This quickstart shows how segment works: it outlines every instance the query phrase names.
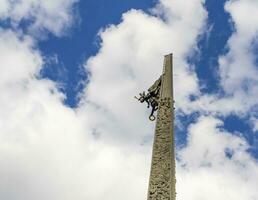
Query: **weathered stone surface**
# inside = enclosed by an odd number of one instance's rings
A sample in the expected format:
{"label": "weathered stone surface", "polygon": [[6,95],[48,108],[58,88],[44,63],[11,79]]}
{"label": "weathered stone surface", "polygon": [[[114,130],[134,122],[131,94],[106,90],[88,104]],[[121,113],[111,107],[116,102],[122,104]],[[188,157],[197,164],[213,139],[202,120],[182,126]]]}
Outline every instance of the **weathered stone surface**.
{"label": "weathered stone surface", "polygon": [[174,145],[172,130],[173,116],[172,104],[173,102],[172,98],[165,98],[159,101],[160,103],[158,112],[157,121],[155,135],[153,149],[152,161],[150,179],[149,183],[148,200],[175,200],[175,168],[174,153],[173,149]]}

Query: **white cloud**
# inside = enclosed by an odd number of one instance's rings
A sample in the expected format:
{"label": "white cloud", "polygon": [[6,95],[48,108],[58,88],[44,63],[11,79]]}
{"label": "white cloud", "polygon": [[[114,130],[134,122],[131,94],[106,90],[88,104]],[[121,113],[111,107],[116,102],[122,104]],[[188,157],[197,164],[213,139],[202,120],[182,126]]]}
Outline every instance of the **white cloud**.
{"label": "white cloud", "polygon": [[257,132],[258,130],[258,119],[254,118],[256,117],[251,117],[250,122],[252,123],[250,123],[253,129],[253,132]]}
{"label": "white cloud", "polygon": [[199,110],[211,112],[224,115],[227,115],[231,113],[235,113],[240,115],[244,115],[250,111],[253,107],[257,105],[258,85],[258,67],[256,61],[257,56],[254,50],[257,45],[258,19],[257,12],[254,11],[258,9],[258,1],[254,0],[239,0],[226,1],[225,10],[229,13],[232,18],[232,22],[234,26],[234,31],[227,44],[228,52],[226,55],[222,55],[219,59],[219,67],[220,85],[225,93],[225,97],[213,95],[203,95],[196,101],[188,105],[194,110]]}
{"label": "white cloud", "polygon": [[[111,145],[104,141],[95,138],[88,126],[88,120],[78,112],[62,104],[63,96],[57,90],[53,82],[46,80],[38,80],[36,77],[39,69],[42,65],[40,54],[34,48],[29,39],[20,39],[15,33],[8,31],[2,31],[0,35],[1,51],[1,70],[3,78],[0,83],[1,96],[0,101],[0,131],[0,199],[16,200],[41,199],[69,200],[74,199],[107,199],[111,200],[120,198],[124,193],[128,192],[126,199],[139,198],[147,187],[147,181],[148,171],[143,171],[149,162],[144,155],[146,151],[145,147],[138,146],[128,149]],[[112,188],[118,191],[114,197]],[[127,189],[128,182],[131,186]],[[3,73],[6,71],[11,73]]]}
{"label": "white cloud", "polygon": [[1,0],[0,3],[0,15],[1,19],[2,17],[6,17],[9,5],[9,2],[5,0]]}
{"label": "white cloud", "polygon": [[194,200],[207,199],[213,200],[218,199],[229,199],[240,200],[245,199],[249,200],[258,198],[258,193],[255,186],[258,184],[258,164],[246,151],[249,147],[244,139],[233,135],[219,128],[223,123],[223,122],[212,117],[202,117],[198,119],[197,123],[191,126],[189,130],[188,147],[181,151],[179,157],[181,160],[178,164],[177,168],[178,182],[178,199]]}
{"label": "white cloud", "polygon": [[244,92],[248,92],[249,88],[252,92],[252,88],[248,87],[257,87],[257,71],[255,61],[254,63],[255,56],[252,50],[255,41],[257,36],[258,26],[258,17],[254,11],[258,8],[258,1],[248,0],[246,1],[229,1],[225,6],[226,10],[230,13],[236,29],[236,31],[231,37],[228,43],[229,49],[229,53],[225,56],[220,58],[220,72],[222,80],[222,85],[227,93],[231,93],[240,90],[248,90]]}
{"label": "white cloud", "polygon": [[8,0],[1,0],[0,5],[0,20],[5,20],[9,19],[13,27],[17,27],[20,23],[26,21],[31,24],[29,28],[29,32],[34,35],[41,36],[43,31],[47,30],[58,36],[63,35],[67,28],[72,24],[73,20],[74,9],[74,5],[78,0],[14,0],[16,1]]}
{"label": "white cloud", "polygon": [[[258,171],[257,161],[252,158],[246,151],[250,147],[245,143],[244,139],[229,134],[219,128],[224,123],[211,117],[205,117],[198,120],[197,124],[191,126],[187,146],[180,154],[181,158],[180,166],[178,166],[178,175],[182,182],[178,184],[178,189],[179,199],[258,199],[258,194],[256,190]],[[257,105],[257,91],[258,91],[256,55],[253,51],[257,43],[257,39],[258,23],[255,10],[257,10],[258,2],[253,0],[233,1],[226,2],[225,8],[231,16],[235,29],[227,44],[229,50],[227,54],[220,57],[219,62],[219,66],[220,84],[225,93],[225,97],[207,95],[203,95],[196,101],[189,105],[195,110],[205,112],[210,112],[221,115],[226,115],[232,113],[243,115],[250,114],[256,111],[251,108]],[[256,131],[256,118],[251,118],[254,131]],[[226,156],[225,151],[229,151],[234,156],[230,159]],[[188,193],[184,193],[187,189]]]}

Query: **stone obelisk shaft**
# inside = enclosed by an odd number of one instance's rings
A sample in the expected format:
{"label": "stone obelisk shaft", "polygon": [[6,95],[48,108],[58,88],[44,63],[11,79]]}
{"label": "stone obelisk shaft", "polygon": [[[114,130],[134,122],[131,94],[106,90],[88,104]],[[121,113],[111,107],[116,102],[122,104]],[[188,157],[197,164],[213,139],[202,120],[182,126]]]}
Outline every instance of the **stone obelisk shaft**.
{"label": "stone obelisk shaft", "polygon": [[148,196],[148,200],[176,200],[175,181],[176,183],[175,174],[175,169],[174,136],[173,124],[174,118],[173,91],[172,68],[172,54],[170,54],[165,56],[164,63],[161,86],[160,94],[160,98],[157,116],[156,126],[154,140],[152,156],[151,170],[149,184]]}

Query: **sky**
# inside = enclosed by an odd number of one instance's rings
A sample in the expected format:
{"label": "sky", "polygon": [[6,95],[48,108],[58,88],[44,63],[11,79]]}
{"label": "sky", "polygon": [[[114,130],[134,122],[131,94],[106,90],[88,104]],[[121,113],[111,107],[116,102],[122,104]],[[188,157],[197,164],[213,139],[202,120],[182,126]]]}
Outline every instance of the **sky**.
{"label": "sky", "polygon": [[176,174],[177,199],[192,200],[258,200],[257,186],[258,182],[258,66],[258,0],[252,0],[127,0],[122,1],[114,0],[0,0],[0,178],[0,199],[9,200],[103,200],[134,200],[146,199],[150,169],[152,145],[155,123],[148,120],[149,110],[143,105],[138,103],[133,97],[149,87],[161,75],[164,55],[173,53],[175,112]]}

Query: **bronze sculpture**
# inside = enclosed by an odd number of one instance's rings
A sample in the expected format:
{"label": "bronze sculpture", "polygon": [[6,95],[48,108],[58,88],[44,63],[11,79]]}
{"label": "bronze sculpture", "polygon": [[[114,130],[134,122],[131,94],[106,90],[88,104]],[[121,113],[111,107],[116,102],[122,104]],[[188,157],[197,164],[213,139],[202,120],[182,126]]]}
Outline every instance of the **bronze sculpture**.
{"label": "bronze sculpture", "polygon": [[157,80],[156,80],[154,84],[148,89],[148,93],[147,94],[143,91],[142,93],[139,93],[140,97],[136,97],[136,96],[134,97],[142,103],[146,101],[148,109],[151,105],[152,111],[151,109],[151,113],[149,117],[150,120],[153,121],[156,119],[154,115],[154,112],[158,110],[158,104],[160,91],[161,83],[161,77]]}

